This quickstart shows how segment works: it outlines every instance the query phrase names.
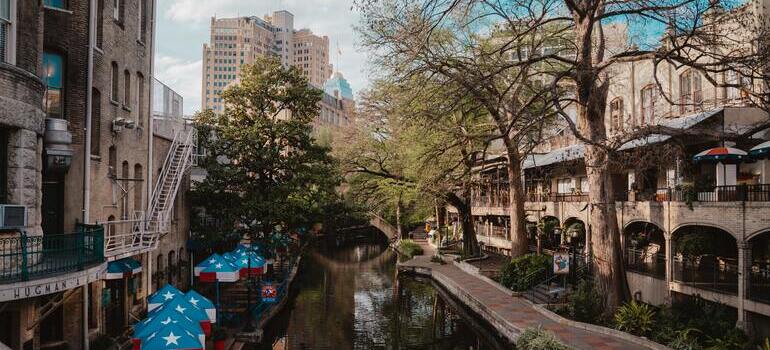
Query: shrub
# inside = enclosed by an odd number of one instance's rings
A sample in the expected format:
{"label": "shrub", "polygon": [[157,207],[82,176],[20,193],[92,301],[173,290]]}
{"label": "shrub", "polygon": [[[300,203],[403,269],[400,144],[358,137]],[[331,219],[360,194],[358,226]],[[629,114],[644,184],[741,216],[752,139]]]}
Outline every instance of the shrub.
{"label": "shrub", "polygon": [[676,331],[672,340],[666,344],[668,346],[673,349],[678,350],[699,350],[703,347],[699,344],[697,335],[698,331],[697,329],[689,328],[682,330]]}
{"label": "shrub", "polygon": [[587,280],[581,280],[573,293],[569,296],[568,309],[568,316],[576,321],[592,323],[601,323],[601,316],[604,310],[603,298],[596,290],[592,282]]}
{"label": "shrub", "polygon": [[617,329],[623,331],[639,336],[646,336],[650,334],[653,329],[655,321],[655,312],[653,308],[647,304],[634,301],[631,301],[618,308],[614,316],[615,323]]}
{"label": "shrub", "polygon": [[418,244],[413,241],[408,239],[404,239],[399,242],[398,250],[403,254],[409,258],[411,258],[417,255],[423,255],[423,250]]}
{"label": "shrub", "polygon": [[517,340],[516,345],[516,349],[523,350],[568,350],[569,348],[557,340],[554,334],[540,328],[527,328],[522,333]]}
{"label": "shrub", "polygon": [[757,346],[757,350],[770,350],[770,338],[765,338],[764,343],[761,343],[763,344]]}
{"label": "shrub", "polygon": [[529,289],[537,283],[542,282],[547,276],[546,272],[550,265],[550,259],[545,255],[527,254],[513,259],[509,264],[503,266],[500,272],[500,283],[506,287],[514,291],[524,291]]}

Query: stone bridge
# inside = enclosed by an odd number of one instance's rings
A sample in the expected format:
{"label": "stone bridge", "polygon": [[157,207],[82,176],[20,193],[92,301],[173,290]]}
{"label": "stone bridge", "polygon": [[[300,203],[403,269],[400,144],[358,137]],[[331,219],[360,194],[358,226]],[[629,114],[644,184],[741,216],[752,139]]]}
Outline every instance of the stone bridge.
{"label": "stone bridge", "polygon": [[379,230],[388,237],[389,240],[394,240],[398,238],[398,232],[397,228],[392,225],[378,215],[374,213],[370,213],[371,217],[370,224]]}

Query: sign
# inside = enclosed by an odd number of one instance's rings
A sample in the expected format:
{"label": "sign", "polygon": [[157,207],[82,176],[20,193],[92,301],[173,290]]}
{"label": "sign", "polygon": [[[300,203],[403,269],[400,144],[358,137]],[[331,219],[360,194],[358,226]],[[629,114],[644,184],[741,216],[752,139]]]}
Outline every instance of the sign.
{"label": "sign", "polygon": [[275,287],[270,283],[266,283],[262,285],[261,293],[261,297],[263,302],[273,303],[276,302],[277,295],[277,291]]}
{"label": "sign", "polygon": [[570,260],[569,253],[565,251],[554,252],[553,259],[553,270],[554,274],[568,274],[570,266]]}
{"label": "sign", "polygon": [[[45,279],[16,283],[0,287],[0,301],[17,300],[56,293],[82,286],[89,283],[99,280],[99,271],[104,269],[105,265],[98,268],[85,271],[78,271],[77,275],[69,274],[73,277],[59,276]],[[2,287],[11,287],[6,289]]]}

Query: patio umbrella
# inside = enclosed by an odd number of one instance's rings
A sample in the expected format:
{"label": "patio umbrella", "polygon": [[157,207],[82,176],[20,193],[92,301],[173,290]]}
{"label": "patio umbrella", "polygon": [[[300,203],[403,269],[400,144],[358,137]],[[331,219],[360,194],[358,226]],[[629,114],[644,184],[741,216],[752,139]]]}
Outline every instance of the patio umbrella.
{"label": "patio umbrella", "polygon": [[254,252],[245,253],[237,260],[235,262],[239,269],[240,276],[245,277],[249,275],[260,275],[264,273],[265,265],[266,261],[264,257],[261,256]]}
{"label": "patio umbrella", "polygon": [[744,151],[736,148],[728,147],[715,147],[703,151],[697,154],[692,159],[697,162],[715,162],[728,163],[732,164],[741,162],[748,154]]}
{"label": "patio umbrella", "polygon": [[148,297],[148,312],[177,297],[184,295],[183,293],[173,286],[168,283],[153,294]]}
{"label": "patio umbrella", "polygon": [[754,147],[749,150],[749,155],[754,158],[759,159],[763,159],[770,158],[770,141],[766,141]]}
{"label": "patio umbrella", "polygon": [[185,299],[193,305],[205,311],[209,318],[212,323],[216,323],[216,308],[213,302],[207,298],[203,296],[194,290],[189,290],[185,295]]}
{"label": "patio umbrella", "polygon": [[222,256],[217,255],[212,258],[215,262],[210,263],[207,267],[200,271],[199,276],[201,282],[235,282],[239,280],[239,269],[232,263]]}
{"label": "patio umbrella", "polygon": [[188,317],[199,324],[205,335],[209,335],[211,330],[211,321],[209,318],[207,313],[202,309],[193,305],[184,298],[174,298],[148,314],[148,319],[150,316],[154,316],[168,312],[176,312]]}
{"label": "patio umbrella", "polygon": [[226,260],[232,263],[238,259],[239,255],[236,255],[231,252],[226,252],[222,254],[222,257]]}
{"label": "patio umbrella", "polygon": [[139,273],[143,270],[140,263],[134,259],[130,258],[125,258],[114,261],[108,263],[107,270],[105,275],[105,279],[118,279],[127,278]]}
{"label": "patio umbrella", "polygon": [[202,344],[197,336],[188,330],[177,324],[170,323],[151,333],[141,340],[141,348],[151,350],[205,350],[205,344]]}
{"label": "patio umbrella", "polygon": [[214,253],[194,267],[194,276],[199,276],[200,272],[210,265],[211,264],[216,262],[218,257],[222,257],[218,254]]}
{"label": "patio umbrella", "polygon": [[205,344],[206,335],[199,323],[195,322],[190,318],[172,309],[168,309],[164,308],[161,312],[155,313],[144,320],[133,326],[134,330],[132,340],[135,350],[141,349],[143,340],[151,335],[151,334],[164,329],[170,325],[179,325],[184,329],[194,334],[199,340],[201,344]]}

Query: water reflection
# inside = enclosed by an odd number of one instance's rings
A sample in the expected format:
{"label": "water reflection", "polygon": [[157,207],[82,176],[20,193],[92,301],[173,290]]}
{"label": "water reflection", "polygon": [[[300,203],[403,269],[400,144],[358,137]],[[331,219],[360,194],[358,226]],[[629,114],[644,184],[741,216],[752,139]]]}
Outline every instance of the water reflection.
{"label": "water reflection", "polygon": [[486,328],[473,321],[468,315],[459,315],[457,311],[464,312],[440,290],[435,289],[430,282],[404,276],[396,277],[395,256],[385,245],[364,243],[327,249],[308,255],[297,281],[296,292],[286,309],[275,318],[266,332],[266,342],[257,349],[500,349],[509,348]]}

